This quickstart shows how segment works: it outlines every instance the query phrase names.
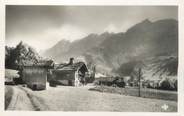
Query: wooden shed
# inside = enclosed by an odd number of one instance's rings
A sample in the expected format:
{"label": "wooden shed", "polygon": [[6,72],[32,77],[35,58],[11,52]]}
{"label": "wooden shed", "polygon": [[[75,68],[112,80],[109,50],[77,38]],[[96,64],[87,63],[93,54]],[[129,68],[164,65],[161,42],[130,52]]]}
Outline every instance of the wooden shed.
{"label": "wooden shed", "polygon": [[22,66],[22,71],[21,69],[22,75],[22,79],[25,84],[30,88],[34,90],[42,90],[46,89],[47,76],[48,72],[49,69],[52,68],[52,64],[53,66],[52,62],[43,61],[41,62],[41,61],[35,64],[26,64]]}

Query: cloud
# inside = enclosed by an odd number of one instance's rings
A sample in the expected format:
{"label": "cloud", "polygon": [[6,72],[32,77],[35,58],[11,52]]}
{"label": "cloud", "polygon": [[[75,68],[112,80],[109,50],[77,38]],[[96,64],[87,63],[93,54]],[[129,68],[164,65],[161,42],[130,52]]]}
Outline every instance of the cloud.
{"label": "cloud", "polygon": [[88,33],[83,30],[79,27],[76,27],[73,25],[66,24],[60,27],[61,28],[53,29],[49,29],[44,32],[51,37],[59,37],[57,41],[62,40],[60,39],[65,39],[71,41],[72,41],[83,38],[83,37],[87,36]]}
{"label": "cloud", "polygon": [[[34,34],[29,36],[24,36],[26,35],[19,37],[21,36],[16,36],[12,39],[8,40],[6,40],[7,44],[11,46],[15,46],[19,43],[17,42],[23,41],[28,44],[32,46],[38,50],[42,50],[48,48],[48,45],[52,46],[56,44],[59,41],[63,39],[71,41],[71,42],[75,40],[80,39],[88,35],[90,33],[86,32],[79,27],[76,27],[72,25],[66,24],[58,28],[49,28],[44,30],[39,33]],[[27,39],[24,39],[25,38]]]}
{"label": "cloud", "polygon": [[169,18],[176,19],[178,15],[176,6],[25,6],[8,5],[6,8],[6,45],[14,45],[21,40],[26,42],[37,49],[46,49],[50,47],[57,42],[62,39],[66,39],[72,41],[79,39],[85,36],[90,33],[101,33],[106,30],[112,32],[118,32],[125,31],[132,26],[137,23],[147,18],[153,21]]}

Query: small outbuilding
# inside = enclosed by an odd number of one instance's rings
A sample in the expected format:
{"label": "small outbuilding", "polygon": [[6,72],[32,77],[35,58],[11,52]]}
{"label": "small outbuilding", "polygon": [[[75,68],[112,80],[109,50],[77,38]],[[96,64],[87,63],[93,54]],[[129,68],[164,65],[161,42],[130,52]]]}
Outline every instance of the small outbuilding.
{"label": "small outbuilding", "polygon": [[47,77],[47,76],[49,69],[51,69],[53,66],[54,65],[52,61],[39,61],[38,63],[34,64],[26,64],[22,65],[21,72],[21,76],[24,83],[30,88],[34,90],[42,90],[46,89]]}
{"label": "small outbuilding", "polygon": [[52,79],[56,80],[55,81],[55,84],[62,85],[74,86],[78,86],[86,84],[86,74],[88,71],[88,69],[85,63],[83,62],[78,62],[74,63],[73,60],[75,59],[71,58],[70,57],[70,62],[66,64],[58,64],[60,65],[56,67],[56,68],[52,70]]}

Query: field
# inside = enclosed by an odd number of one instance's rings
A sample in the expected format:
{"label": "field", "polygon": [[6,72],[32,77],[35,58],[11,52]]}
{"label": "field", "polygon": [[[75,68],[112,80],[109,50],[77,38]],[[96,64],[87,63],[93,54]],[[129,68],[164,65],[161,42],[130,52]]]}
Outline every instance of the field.
{"label": "field", "polygon": [[[145,88],[141,88],[141,92],[140,93],[141,97],[146,98],[150,98],[159,99],[168,100],[177,101],[177,92],[175,91],[173,91],[160,90]],[[91,89],[89,90],[102,92],[113,93],[127,95],[134,96],[138,96],[139,92],[138,94],[138,88],[128,87],[123,88],[104,86],[97,86],[93,88],[89,88]]]}
{"label": "field", "polygon": [[[51,111],[109,111],[130,112],[176,112],[177,110],[177,102],[175,101],[164,100],[152,99],[138,97],[121,95],[117,94],[105,93],[101,93],[94,91],[90,91],[91,86],[77,87],[62,86],[56,87],[51,87],[46,90],[40,91],[33,91],[28,88],[23,87],[19,86],[10,86],[13,87],[19,97],[18,98],[12,110],[30,110]],[[161,108],[165,105],[169,106],[168,107],[168,109],[165,109]]]}

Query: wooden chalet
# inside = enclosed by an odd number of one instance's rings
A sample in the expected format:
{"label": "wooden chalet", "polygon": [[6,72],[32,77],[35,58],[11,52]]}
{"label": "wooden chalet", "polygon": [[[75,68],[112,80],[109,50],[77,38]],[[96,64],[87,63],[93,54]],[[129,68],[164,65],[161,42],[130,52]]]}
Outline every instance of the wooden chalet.
{"label": "wooden chalet", "polygon": [[55,81],[55,84],[62,85],[74,86],[78,86],[82,85],[86,83],[86,74],[88,71],[88,69],[85,63],[83,62],[78,62],[74,63],[73,60],[75,59],[71,58],[70,57],[70,62],[67,64],[58,64],[60,65],[56,67],[56,68],[52,70],[52,77]]}

